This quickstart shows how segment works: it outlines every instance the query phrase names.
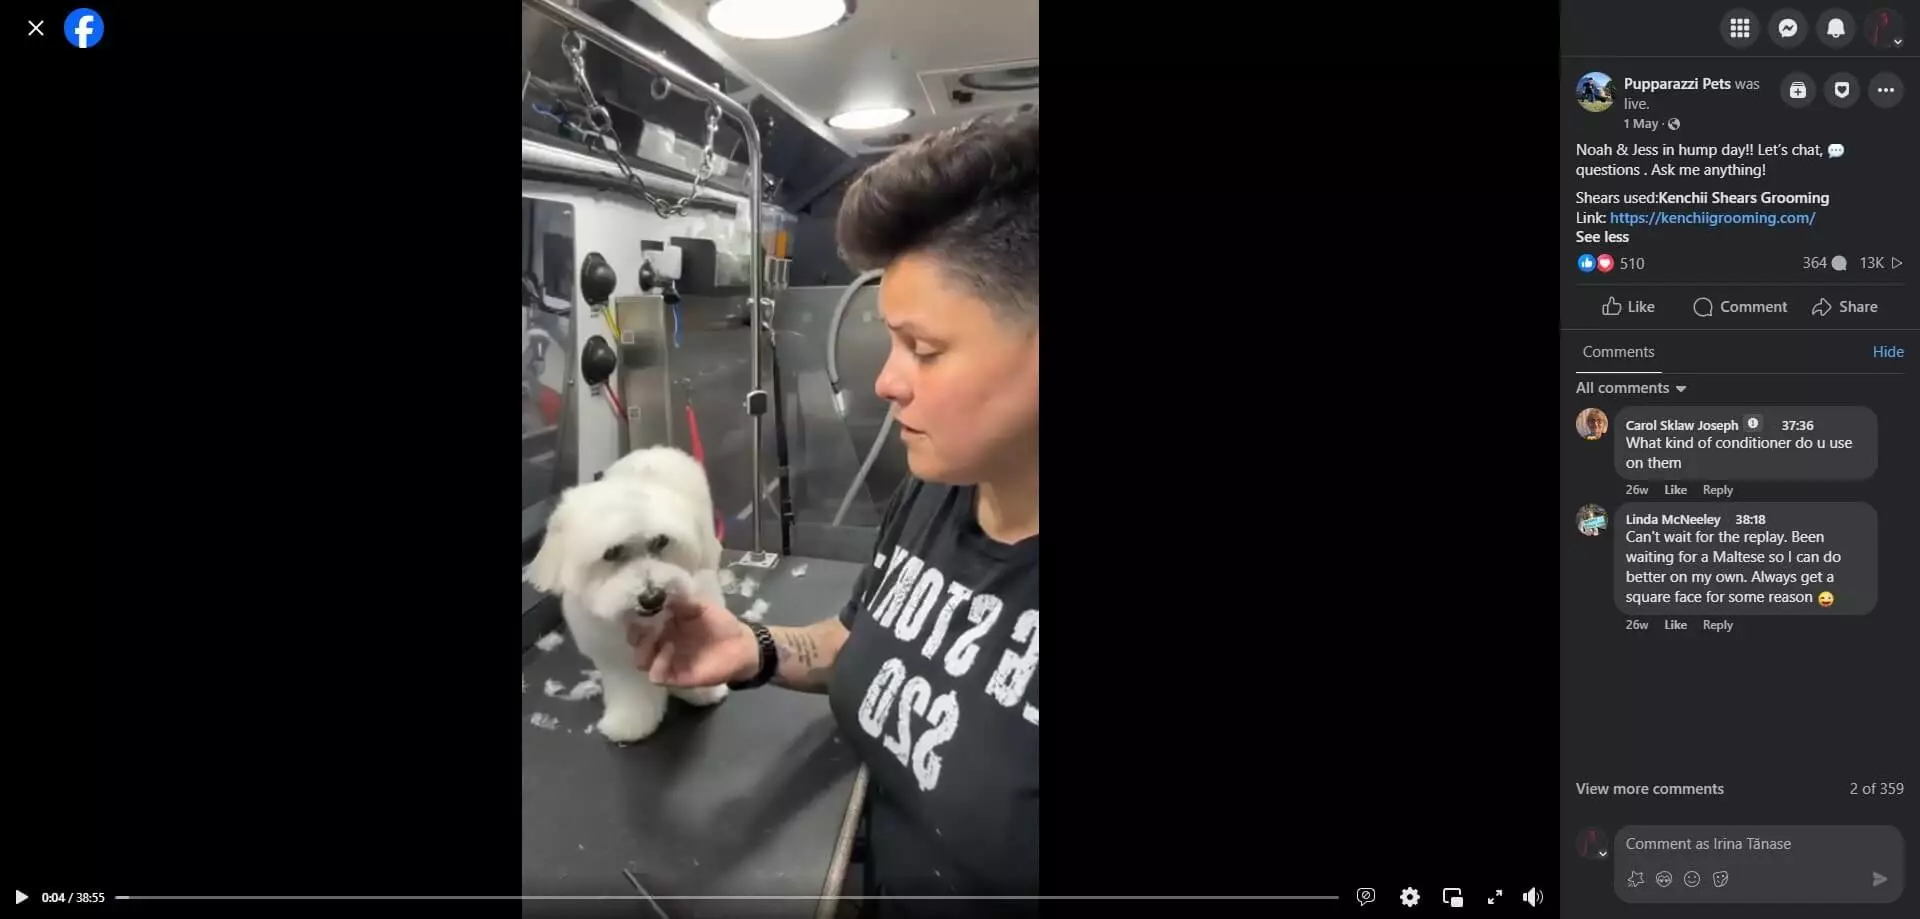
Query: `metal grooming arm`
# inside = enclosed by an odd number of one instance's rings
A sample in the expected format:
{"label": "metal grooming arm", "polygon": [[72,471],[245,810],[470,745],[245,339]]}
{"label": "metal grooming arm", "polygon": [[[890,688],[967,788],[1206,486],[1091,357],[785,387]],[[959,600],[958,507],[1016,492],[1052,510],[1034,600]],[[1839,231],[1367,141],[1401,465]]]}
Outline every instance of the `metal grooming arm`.
{"label": "metal grooming arm", "polygon": [[750,207],[751,267],[749,292],[751,361],[749,391],[745,402],[752,418],[753,442],[750,450],[752,506],[752,551],[741,563],[770,569],[776,559],[762,548],[761,448],[763,441],[763,419],[768,409],[769,396],[762,388],[761,372],[762,278],[767,269],[762,236],[762,201],[765,186],[762,169],[762,143],[759,129],[747,107],[664,56],[637,43],[603,23],[557,0],[523,0],[523,5],[573,31],[627,63],[650,72],[689,95],[712,104],[740,126],[748,148],[750,177],[745,206]]}

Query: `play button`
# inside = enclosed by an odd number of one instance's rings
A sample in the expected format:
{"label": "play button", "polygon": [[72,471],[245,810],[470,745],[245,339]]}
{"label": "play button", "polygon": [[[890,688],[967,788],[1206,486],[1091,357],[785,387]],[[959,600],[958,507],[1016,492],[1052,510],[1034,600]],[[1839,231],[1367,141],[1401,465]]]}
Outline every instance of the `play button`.
{"label": "play button", "polygon": [[25,901],[29,897],[25,893],[18,890],[16,890],[16,905]]}
{"label": "play button", "polygon": [[1888,877],[1877,872],[1872,872],[1872,887],[1878,887],[1889,881]]}

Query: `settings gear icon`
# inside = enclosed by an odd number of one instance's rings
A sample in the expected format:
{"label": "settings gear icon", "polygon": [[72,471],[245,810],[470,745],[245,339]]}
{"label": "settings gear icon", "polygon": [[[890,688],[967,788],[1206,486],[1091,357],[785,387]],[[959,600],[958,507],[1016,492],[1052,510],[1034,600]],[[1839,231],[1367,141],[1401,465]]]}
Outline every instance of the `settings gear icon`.
{"label": "settings gear icon", "polygon": [[1400,900],[1405,907],[1412,907],[1417,905],[1420,899],[1420,895],[1417,889],[1409,887],[1402,890],[1400,896]]}

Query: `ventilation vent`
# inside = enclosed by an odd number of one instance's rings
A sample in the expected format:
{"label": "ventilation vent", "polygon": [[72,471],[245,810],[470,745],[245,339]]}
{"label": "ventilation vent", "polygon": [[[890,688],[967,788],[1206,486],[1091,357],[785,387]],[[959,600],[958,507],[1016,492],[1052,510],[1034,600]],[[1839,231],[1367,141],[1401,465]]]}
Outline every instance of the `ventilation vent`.
{"label": "ventilation vent", "polygon": [[1039,92],[1039,61],[1005,62],[921,73],[919,78],[935,114],[952,114],[1016,108],[1024,104],[1037,104]]}
{"label": "ventilation vent", "polygon": [[1009,67],[990,71],[964,73],[959,76],[957,82],[967,89],[983,92],[1002,92],[1038,89],[1040,81],[1040,69],[1038,65]]}

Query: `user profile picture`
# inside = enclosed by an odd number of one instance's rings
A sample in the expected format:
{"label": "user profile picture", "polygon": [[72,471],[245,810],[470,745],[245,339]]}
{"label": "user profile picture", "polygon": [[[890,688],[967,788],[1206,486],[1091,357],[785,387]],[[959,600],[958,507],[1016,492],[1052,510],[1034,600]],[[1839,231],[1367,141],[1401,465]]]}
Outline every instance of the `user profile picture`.
{"label": "user profile picture", "polygon": [[1575,432],[1583,439],[1589,441],[1600,441],[1607,434],[1609,427],[1609,418],[1604,411],[1596,407],[1590,407],[1580,411],[1575,420]]}
{"label": "user profile picture", "polygon": [[1605,509],[1596,504],[1587,504],[1580,508],[1576,516],[1576,523],[1578,531],[1581,535],[1592,536],[1602,535],[1606,530],[1608,521]]}
{"label": "user profile picture", "polygon": [[1596,827],[1588,827],[1579,832],[1575,843],[1576,851],[1584,860],[1605,860],[1608,856],[1608,841],[1605,832]]}
{"label": "user profile picture", "polygon": [[1585,111],[1597,113],[1607,111],[1614,104],[1614,92],[1612,78],[1604,72],[1594,71],[1582,75],[1576,83],[1575,92],[1576,101]]}

